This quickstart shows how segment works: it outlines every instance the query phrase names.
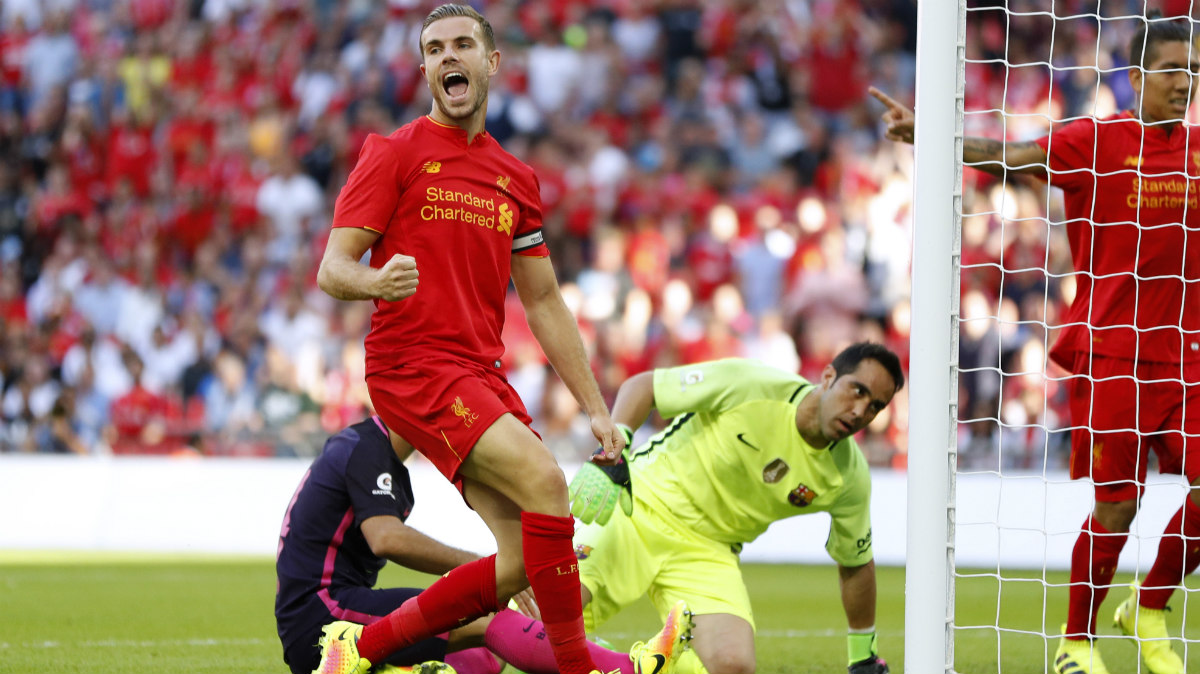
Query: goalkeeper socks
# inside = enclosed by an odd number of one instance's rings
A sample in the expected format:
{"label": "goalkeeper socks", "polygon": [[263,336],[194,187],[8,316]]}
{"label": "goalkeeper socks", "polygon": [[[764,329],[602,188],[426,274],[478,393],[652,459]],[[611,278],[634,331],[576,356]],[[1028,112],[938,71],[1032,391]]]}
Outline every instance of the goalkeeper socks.
{"label": "goalkeeper socks", "polygon": [[557,665],[562,674],[588,674],[597,668],[592,661],[585,636],[577,561],[574,555],[571,539],[574,531],[573,517],[561,517],[524,511],[521,515],[525,571],[542,613],[546,634],[553,650]]}
{"label": "goalkeeper socks", "polygon": [[1097,611],[1107,594],[1116,569],[1117,559],[1128,537],[1128,533],[1112,534],[1093,517],[1089,515],[1073,549],[1071,565],[1069,598],[1066,634],[1078,639],[1082,635],[1094,636]]}
{"label": "goalkeeper socks", "polygon": [[[505,609],[496,614],[488,626],[484,639],[485,646],[516,669],[531,674],[557,674],[558,669],[553,651],[547,642],[543,624],[516,611]],[[634,674],[633,662],[628,655],[614,652],[588,641],[587,646],[593,661],[601,672],[611,672],[618,669],[623,674]]]}
{"label": "goalkeeper socks", "polygon": [[452,629],[497,610],[495,567],[495,554],[455,568],[418,595],[410,599],[382,619],[364,628],[358,644],[359,654],[373,663],[379,662],[395,651]]}
{"label": "goalkeeper socks", "polygon": [[479,647],[446,654],[444,661],[460,674],[500,674],[504,665],[486,648]]}
{"label": "goalkeeper socks", "polygon": [[872,657],[877,654],[877,641],[875,627],[863,629],[850,629],[847,636],[848,658],[848,663],[852,664]]}
{"label": "goalkeeper socks", "polygon": [[1184,578],[1197,568],[1200,563],[1200,508],[1189,498],[1184,498],[1185,503],[1174,515],[1167,525],[1160,541],[1156,558],[1139,591],[1138,604],[1151,609],[1164,609],[1174,590],[1182,584]]}

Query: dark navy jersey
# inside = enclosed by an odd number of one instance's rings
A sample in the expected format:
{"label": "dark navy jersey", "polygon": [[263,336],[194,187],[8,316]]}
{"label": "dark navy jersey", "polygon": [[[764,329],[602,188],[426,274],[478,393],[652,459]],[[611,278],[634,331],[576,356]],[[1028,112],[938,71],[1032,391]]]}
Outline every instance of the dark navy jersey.
{"label": "dark navy jersey", "polygon": [[369,517],[387,515],[407,519],[414,500],[409,474],[392,449],[385,427],[375,418],[368,418],[331,437],[302,479],[284,516],[277,552],[277,589],[275,610],[280,638],[284,646],[332,618],[360,622],[370,622],[338,601],[341,594],[350,595],[355,589],[372,587],[386,561],[373,554],[359,527]]}

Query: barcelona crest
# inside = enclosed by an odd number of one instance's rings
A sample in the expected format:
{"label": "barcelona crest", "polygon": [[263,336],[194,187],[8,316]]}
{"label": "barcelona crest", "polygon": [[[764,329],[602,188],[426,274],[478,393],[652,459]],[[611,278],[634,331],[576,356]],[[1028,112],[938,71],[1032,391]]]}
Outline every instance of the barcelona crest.
{"label": "barcelona crest", "polygon": [[796,488],[789,493],[788,500],[791,505],[798,507],[805,507],[811,504],[817,496],[816,493],[803,484],[799,484]]}

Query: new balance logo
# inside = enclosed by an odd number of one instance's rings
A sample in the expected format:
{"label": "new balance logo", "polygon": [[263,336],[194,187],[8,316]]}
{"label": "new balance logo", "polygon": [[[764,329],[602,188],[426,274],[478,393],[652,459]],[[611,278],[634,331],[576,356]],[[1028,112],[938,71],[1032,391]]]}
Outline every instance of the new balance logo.
{"label": "new balance logo", "polygon": [[429,161],[422,164],[421,170],[426,173],[435,174],[439,173],[441,169],[441,163],[437,161]]}
{"label": "new balance logo", "polygon": [[1122,166],[1129,167],[1139,168],[1142,162],[1142,158],[1137,156],[1130,155],[1126,157]]}

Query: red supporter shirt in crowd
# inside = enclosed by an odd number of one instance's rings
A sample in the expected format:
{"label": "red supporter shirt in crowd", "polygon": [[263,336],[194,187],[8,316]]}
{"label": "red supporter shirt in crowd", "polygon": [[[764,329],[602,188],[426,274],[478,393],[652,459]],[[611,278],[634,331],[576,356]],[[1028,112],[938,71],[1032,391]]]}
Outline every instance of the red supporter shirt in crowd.
{"label": "red supporter shirt in crowd", "polygon": [[501,335],[512,254],[548,256],[541,234],[542,220],[538,182],[532,169],[505,151],[485,132],[468,145],[464,130],[441,125],[424,115],[386,137],[370,135],[336,203],[332,227],[362,227],[381,234],[371,250],[371,266],[378,268],[397,253],[414,257],[421,281],[415,295],[398,302],[377,301],[365,347],[367,375],[427,356],[451,358],[492,365],[504,353]]}
{"label": "red supporter shirt in crowd", "polygon": [[1037,142],[1048,152],[1051,185],[1063,188],[1067,229],[1078,286],[1075,299],[1065,316],[1065,326],[1051,354],[1054,361],[1070,370],[1076,354],[1085,353],[1165,363],[1200,362],[1200,226],[1200,127],[1143,125],[1128,111],[1099,120],[1082,119],[1066,124]]}

